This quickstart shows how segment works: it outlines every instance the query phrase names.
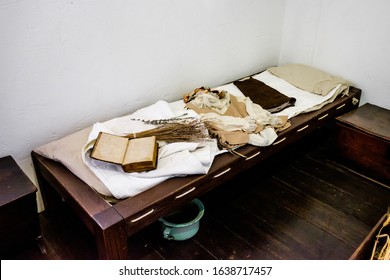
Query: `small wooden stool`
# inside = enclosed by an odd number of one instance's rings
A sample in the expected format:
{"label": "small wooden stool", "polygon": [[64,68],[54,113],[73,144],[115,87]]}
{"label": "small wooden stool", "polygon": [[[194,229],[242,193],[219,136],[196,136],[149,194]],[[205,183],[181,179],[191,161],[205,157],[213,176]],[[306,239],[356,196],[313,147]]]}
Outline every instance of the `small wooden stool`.
{"label": "small wooden stool", "polygon": [[387,185],[390,183],[390,110],[385,109],[378,106],[367,103],[350,112],[336,118],[336,144],[338,155],[345,159],[348,166],[365,175],[381,182]]}
{"label": "small wooden stool", "polygon": [[10,253],[24,245],[29,241],[36,241],[41,242],[41,235],[36,198],[37,187],[33,184],[11,156],[0,158],[0,251],[1,257],[5,257]]}

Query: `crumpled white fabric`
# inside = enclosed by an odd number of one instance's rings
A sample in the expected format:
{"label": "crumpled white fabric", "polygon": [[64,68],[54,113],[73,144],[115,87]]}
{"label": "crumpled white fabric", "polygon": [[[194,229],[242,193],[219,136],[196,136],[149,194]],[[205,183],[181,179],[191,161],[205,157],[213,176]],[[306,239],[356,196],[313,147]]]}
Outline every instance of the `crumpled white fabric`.
{"label": "crumpled white fabric", "polygon": [[[242,100],[246,105],[246,109],[248,116],[244,118],[222,115],[215,113],[207,113],[201,114],[201,118],[205,120],[210,120],[223,131],[244,131],[248,132],[249,138],[249,144],[262,147],[271,145],[277,139],[277,134],[274,128],[281,125],[281,121],[279,117],[273,115],[268,111],[263,109],[260,105],[256,104],[249,98],[242,98]],[[264,126],[264,129],[257,133],[252,133],[257,128],[256,124]]]}
{"label": "crumpled white fabric", "polygon": [[224,97],[225,98],[220,98],[215,95],[211,93],[207,93],[205,94],[197,94],[195,98],[191,101],[196,107],[201,108],[208,108],[212,109],[218,113],[223,115],[226,111],[229,105],[230,101],[230,96],[227,92]]}
{"label": "crumpled white fabric", "polygon": [[143,108],[130,115],[110,120],[104,123],[95,123],[85,145],[82,150],[82,158],[86,164],[107,187],[115,198],[121,199],[133,196],[150,188],[160,183],[169,178],[194,174],[206,174],[211,166],[216,155],[221,152],[218,148],[216,140],[203,143],[197,143],[179,142],[168,144],[160,143],[157,169],[145,172],[138,172],[128,173],[124,172],[121,166],[92,159],[89,155],[95,141],[100,131],[121,135],[138,132],[148,129],[154,126],[131,119],[165,119],[175,117],[167,102],[163,101],[159,101],[154,104]]}

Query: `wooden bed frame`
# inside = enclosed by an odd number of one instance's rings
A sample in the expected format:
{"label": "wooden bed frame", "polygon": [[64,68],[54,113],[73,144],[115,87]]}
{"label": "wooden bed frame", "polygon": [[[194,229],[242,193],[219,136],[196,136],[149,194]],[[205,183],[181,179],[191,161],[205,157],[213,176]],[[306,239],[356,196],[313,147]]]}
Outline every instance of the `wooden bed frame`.
{"label": "wooden bed frame", "polygon": [[111,205],[99,194],[92,188],[86,184],[60,163],[41,156],[34,152],[31,153],[36,173],[46,210],[55,214],[55,208],[63,201],[67,202],[90,231],[94,235],[100,259],[128,259],[128,248],[127,241],[128,237],[189,201],[205,193],[227,181],[241,172],[257,164],[326,123],[338,116],[358,107],[361,93],[360,89],[352,87],[348,96],[340,96],[333,102],[316,111],[296,116],[291,119],[291,127],[279,133],[277,139],[271,146],[263,147],[248,145],[239,148],[238,152],[246,156],[245,158],[229,153],[225,153],[217,156],[208,174],[202,175],[194,175],[166,180],[162,183],[133,197],[123,200],[118,203]]}

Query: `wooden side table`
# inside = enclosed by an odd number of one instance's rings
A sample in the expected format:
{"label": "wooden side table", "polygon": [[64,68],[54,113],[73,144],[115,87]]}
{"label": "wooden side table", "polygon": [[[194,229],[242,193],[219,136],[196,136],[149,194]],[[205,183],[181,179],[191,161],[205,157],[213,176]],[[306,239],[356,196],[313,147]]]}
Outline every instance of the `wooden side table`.
{"label": "wooden side table", "polygon": [[11,156],[0,158],[0,251],[1,257],[6,257],[8,253],[12,252],[16,250],[31,241],[40,241],[41,235],[36,198],[37,187],[33,184]]}

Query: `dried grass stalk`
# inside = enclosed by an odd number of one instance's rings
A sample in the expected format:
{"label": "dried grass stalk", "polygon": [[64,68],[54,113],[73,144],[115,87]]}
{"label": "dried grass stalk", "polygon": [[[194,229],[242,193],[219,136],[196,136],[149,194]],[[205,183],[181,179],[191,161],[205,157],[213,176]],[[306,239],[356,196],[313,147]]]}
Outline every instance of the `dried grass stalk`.
{"label": "dried grass stalk", "polygon": [[383,224],[376,236],[376,238],[372,252],[371,258],[369,259],[374,260],[390,260],[390,206],[387,213]]}
{"label": "dried grass stalk", "polygon": [[157,120],[150,120],[132,119],[144,122],[144,123],[157,125],[157,127],[147,130],[139,132],[126,135],[129,139],[151,136],[156,136],[157,140],[168,142],[203,142],[211,140],[208,130],[204,123],[200,120],[194,117],[188,117],[182,118],[178,117],[178,118],[167,119]]}

